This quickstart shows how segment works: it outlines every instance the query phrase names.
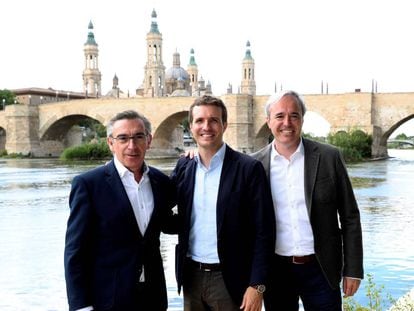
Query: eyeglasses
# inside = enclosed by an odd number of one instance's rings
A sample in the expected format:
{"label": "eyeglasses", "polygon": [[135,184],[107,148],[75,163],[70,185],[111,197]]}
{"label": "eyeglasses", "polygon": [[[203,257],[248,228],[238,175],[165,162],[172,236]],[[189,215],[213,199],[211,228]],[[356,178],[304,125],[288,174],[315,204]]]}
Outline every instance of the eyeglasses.
{"label": "eyeglasses", "polygon": [[147,134],[142,133],[138,133],[131,136],[125,135],[119,135],[115,137],[110,136],[111,138],[116,140],[121,144],[125,144],[129,143],[129,140],[131,140],[136,144],[141,144],[145,142],[146,142]]}

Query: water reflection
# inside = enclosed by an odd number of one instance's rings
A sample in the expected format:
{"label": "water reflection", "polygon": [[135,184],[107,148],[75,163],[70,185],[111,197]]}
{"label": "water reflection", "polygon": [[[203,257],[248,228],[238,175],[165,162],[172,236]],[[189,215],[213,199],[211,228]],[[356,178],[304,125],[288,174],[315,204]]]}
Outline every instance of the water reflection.
{"label": "water reflection", "polygon": [[[0,310],[10,311],[27,310],[67,310],[67,306],[63,270],[63,257],[64,237],[69,210],[67,200],[72,178],[79,173],[102,163],[75,164],[62,163],[57,160],[44,160],[0,160],[0,246]],[[412,184],[414,173],[414,151],[406,150],[401,154],[391,154],[398,157],[390,160],[366,163],[350,166],[349,171],[351,176],[372,178],[372,183],[355,191],[360,208],[363,227],[365,262],[365,272],[373,274],[376,283],[384,286],[384,290],[396,298],[402,295],[414,286],[414,213],[413,209],[414,195]],[[162,235],[162,254],[166,271],[170,310],[182,310],[182,299],[177,293],[174,275],[174,256],[173,249],[176,242],[176,236]],[[173,169],[175,161],[151,160],[150,164],[169,172]],[[365,303],[365,282],[356,297],[357,301]]]}

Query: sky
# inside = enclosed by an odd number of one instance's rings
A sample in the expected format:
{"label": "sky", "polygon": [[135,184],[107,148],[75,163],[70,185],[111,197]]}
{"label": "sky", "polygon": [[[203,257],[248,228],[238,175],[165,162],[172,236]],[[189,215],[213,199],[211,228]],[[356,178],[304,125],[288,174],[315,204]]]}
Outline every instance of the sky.
{"label": "sky", "polygon": [[304,94],[317,94],[328,88],[329,93],[341,93],[352,92],[357,88],[364,92],[371,92],[373,81],[378,92],[414,92],[414,24],[412,0],[257,0],[253,1],[241,0],[119,0],[115,1],[101,0],[72,1],[66,0],[3,0],[0,18],[0,89],[11,89],[37,87],[69,91],[82,91],[82,72],[84,68],[83,46],[87,38],[89,21],[93,21],[95,38],[99,48],[99,68],[102,74],[102,94],[107,93],[111,88],[114,75],[118,76],[120,89],[133,95],[143,81],[146,58],[146,36],[150,29],[152,9],[156,9],[158,27],[163,36],[163,62],[167,69],[172,67],[172,55],[176,50],[181,55],[181,67],[187,68],[192,47],[200,75],[212,85],[213,93],[219,96],[226,93],[228,84],[233,85],[233,92],[237,92],[241,79],[241,63],[245,55],[247,40],[250,44],[251,54],[255,61],[255,74],[257,95],[269,95],[277,89],[292,89]]}

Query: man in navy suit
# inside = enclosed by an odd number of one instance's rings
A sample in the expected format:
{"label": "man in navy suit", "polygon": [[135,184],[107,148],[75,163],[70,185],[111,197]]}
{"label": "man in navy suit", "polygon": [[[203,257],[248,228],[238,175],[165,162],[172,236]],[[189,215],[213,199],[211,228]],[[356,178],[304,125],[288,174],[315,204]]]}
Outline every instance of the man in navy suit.
{"label": "man in navy suit", "polygon": [[197,143],[198,149],[194,158],[182,157],[178,162],[171,176],[177,188],[178,213],[181,217],[183,229],[179,236],[179,243],[176,250],[176,274],[179,291],[183,286],[185,311],[202,311],[206,310],[225,311],[233,311],[242,309],[248,311],[260,311],[262,307],[262,297],[270,270],[270,262],[274,247],[274,214],[270,190],[262,163],[248,156],[235,151],[223,142],[223,135],[227,126],[227,111],[223,102],[218,98],[210,96],[201,96],[191,105],[189,113],[189,124],[194,139]]}
{"label": "man in navy suit", "polygon": [[263,149],[252,155],[263,163],[270,182],[276,218],[276,246],[274,252],[272,281],[264,297],[266,311],[271,310],[295,311],[299,309],[298,300],[300,296],[305,310],[324,311],[342,311],[341,304],[340,282],[343,278],[342,286],[344,296],[352,296],[357,291],[363,276],[363,260],[362,237],[359,211],[343,159],[337,148],[301,137],[302,127],[306,110],[303,100],[295,91],[285,91],[271,96],[266,105],[267,124],[274,137],[274,141]]}
{"label": "man in navy suit", "polygon": [[65,273],[69,310],[128,310],[140,311],[167,310],[167,299],[165,279],[160,249],[160,231],[167,233],[176,233],[177,227],[172,209],[175,205],[175,191],[169,178],[159,171],[146,165],[144,158],[152,140],[150,123],[145,117],[130,110],[119,113],[111,119],[107,128],[107,143],[113,154],[113,159],[107,164],[75,177],[73,181],[69,199],[70,211],[67,227],[64,255]]}

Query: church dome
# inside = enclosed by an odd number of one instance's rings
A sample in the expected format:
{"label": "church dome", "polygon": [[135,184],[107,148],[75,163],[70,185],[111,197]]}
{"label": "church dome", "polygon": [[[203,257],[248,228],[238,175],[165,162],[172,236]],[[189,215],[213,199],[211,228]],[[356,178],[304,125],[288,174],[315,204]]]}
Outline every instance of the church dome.
{"label": "church dome", "polygon": [[172,67],[167,70],[165,76],[166,79],[169,80],[173,79],[174,80],[178,80],[179,78],[183,80],[189,80],[189,76],[186,70],[181,67]]}
{"label": "church dome", "polygon": [[189,75],[185,69],[180,66],[180,54],[176,51],[173,56],[173,67],[169,68],[166,72],[165,75],[165,79],[168,80],[183,80],[188,81],[189,79]]}

